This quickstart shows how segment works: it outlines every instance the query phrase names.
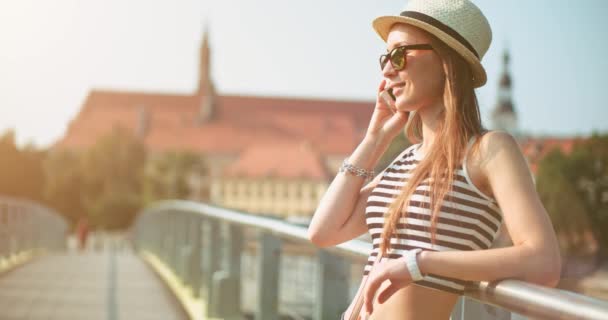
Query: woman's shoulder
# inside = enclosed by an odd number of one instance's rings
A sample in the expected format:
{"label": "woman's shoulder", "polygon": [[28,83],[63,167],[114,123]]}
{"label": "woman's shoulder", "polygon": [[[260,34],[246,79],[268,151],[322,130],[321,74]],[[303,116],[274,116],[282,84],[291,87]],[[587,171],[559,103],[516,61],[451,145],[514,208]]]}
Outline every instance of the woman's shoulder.
{"label": "woman's shoulder", "polygon": [[498,130],[484,131],[477,137],[476,146],[469,151],[467,165],[469,174],[474,185],[485,194],[493,196],[493,192],[490,180],[494,180],[491,176],[504,171],[513,172],[514,168],[513,165],[527,168],[527,164],[523,157],[518,142],[512,135],[507,132]]}
{"label": "woman's shoulder", "polygon": [[524,157],[518,142],[514,136],[507,132],[499,130],[493,130],[491,131],[487,131],[480,137],[476,154],[476,161],[475,161],[486,174],[490,174],[495,171],[504,168],[512,167],[514,165],[527,167],[527,162]]}
{"label": "woman's shoulder", "polygon": [[517,141],[511,134],[505,131],[497,130],[490,130],[483,132],[479,140],[478,153],[480,158],[485,162],[489,161],[501,152],[505,152],[509,154],[521,154],[521,150]]}

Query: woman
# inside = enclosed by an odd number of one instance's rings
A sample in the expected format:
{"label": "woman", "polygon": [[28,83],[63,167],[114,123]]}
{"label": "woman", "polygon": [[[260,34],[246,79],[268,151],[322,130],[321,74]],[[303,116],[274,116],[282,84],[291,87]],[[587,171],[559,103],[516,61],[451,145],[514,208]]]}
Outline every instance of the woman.
{"label": "woman", "polygon": [[[474,89],[485,84],[487,75],[480,61],[492,42],[490,26],[480,10],[468,0],[410,0],[401,15],[379,17],[372,24],[387,46],[387,51],[380,60],[384,78],[380,84],[375,108],[365,137],[345,163],[321,200],[309,227],[309,238],[319,247],[333,246],[352,239],[368,231],[373,238],[373,248],[364,271],[364,278],[357,294],[363,296],[365,302],[360,315],[370,314],[375,319],[448,319],[458,297],[470,281],[489,281],[507,278],[515,278],[546,286],[555,286],[559,279],[561,266],[558,246],[550,220],[536,192],[528,166],[515,139],[506,132],[486,132],[482,126]],[[373,176],[373,168],[392,140],[404,127],[408,138],[417,143],[402,152],[384,171],[364,186],[365,181]],[[502,248],[492,248],[501,229],[507,230],[514,245]],[[380,97],[388,88],[395,95],[394,107]],[[343,317],[348,320],[353,307],[352,302]],[[383,258],[369,271],[378,254]]]}

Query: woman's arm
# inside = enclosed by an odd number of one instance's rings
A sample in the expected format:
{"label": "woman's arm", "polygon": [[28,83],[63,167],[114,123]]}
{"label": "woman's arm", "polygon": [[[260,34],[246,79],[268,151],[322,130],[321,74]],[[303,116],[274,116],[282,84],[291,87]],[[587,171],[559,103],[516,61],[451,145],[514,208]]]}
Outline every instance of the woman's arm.
{"label": "woman's arm", "polygon": [[[352,239],[362,234],[367,230],[364,213],[366,198],[378,182],[382,174],[378,174],[374,180],[364,186],[364,178],[343,173],[336,176],[322,197],[310,223],[308,230],[308,236],[311,242],[320,247],[326,247],[333,246]],[[374,140],[364,139],[349,158],[349,162],[358,167],[367,169],[373,168],[385,150],[387,146],[377,144]]]}
{"label": "woman's arm", "polygon": [[[364,233],[367,229],[365,222],[365,203],[368,195],[381,178],[381,174],[377,175],[375,179],[362,188],[365,179],[352,175],[338,174],[334,179],[323,196],[314,214],[308,229],[308,236],[311,242],[321,247],[331,246],[344,242]],[[379,85],[374,110],[364,139],[349,158],[349,162],[354,166],[368,170],[374,167],[397,134],[402,131],[409,117],[409,112],[393,112],[381,95],[387,84],[387,80],[383,79]]]}
{"label": "woman's arm", "polygon": [[537,194],[530,171],[517,143],[512,136],[504,132],[491,132],[483,136],[479,150],[480,170],[485,177],[503,213],[503,218],[513,242],[513,247],[471,251],[447,251],[443,252],[423,251],[418,257],[419,268],[424,273],[429,273],[466,280],[481,281],[489,281],[506,278],[515,278],[542,285],[555,286],[559,281],[561,270],[561,260],[557,240],[550,219]]}

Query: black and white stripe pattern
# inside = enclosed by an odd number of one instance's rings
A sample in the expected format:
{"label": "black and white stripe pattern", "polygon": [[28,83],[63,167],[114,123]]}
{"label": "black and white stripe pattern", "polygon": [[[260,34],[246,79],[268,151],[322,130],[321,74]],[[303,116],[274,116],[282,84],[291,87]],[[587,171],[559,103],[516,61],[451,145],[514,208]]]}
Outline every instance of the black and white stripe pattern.
{"label": "black and white stripe pattern", "polygon": [[[387,253],[389,259],[399,258],[408,250],[415,248],[437,251],[479,250],[489,248],[495,239],[502,223],[502,213],[496,201],[482,193],[472,183],[464,166],[460,165],[456,170],[451,193],[448,193],[439,213],[435,245],[431,245],[430,225],[431,207],[428,195],[429,187],[428,179],[418,186],[412,196],[408,210],[407,218],[400,218],[396,232],[391,239],[392,249]],[[379,183],[372,191],[368,199],[366,210],[366,221],[373,245],[373,249],[365,266],[363,276],[367,276],[378,253],[383,228],[388,208],[394,199],[398,195],[421,158],[417,152],[418,144],[408,148],[402,157],[393,163],[384,173]],[[458,294],[462,294],[468,282],[431,274],[416,283],[417,284]],[[472,138],[467,147],[467,152],[474,141]]]}

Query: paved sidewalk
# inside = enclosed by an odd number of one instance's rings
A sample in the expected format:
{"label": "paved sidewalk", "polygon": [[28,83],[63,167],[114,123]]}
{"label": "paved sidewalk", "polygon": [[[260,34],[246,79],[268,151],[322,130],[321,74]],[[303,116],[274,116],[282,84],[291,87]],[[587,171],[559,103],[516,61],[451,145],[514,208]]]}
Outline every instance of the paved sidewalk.
{"label": "paved sidewalk", "polygon": [[108,251],[100,253],[92,252],[81,253],[77,252],[44,256],[0,277],[0,319],[5,320],[43,319],[48,320],[116,320],[131,319],[154,320],[187,319],[186,315],[171,294],[148,266],[136,256],[127,250],[113,254]]}

